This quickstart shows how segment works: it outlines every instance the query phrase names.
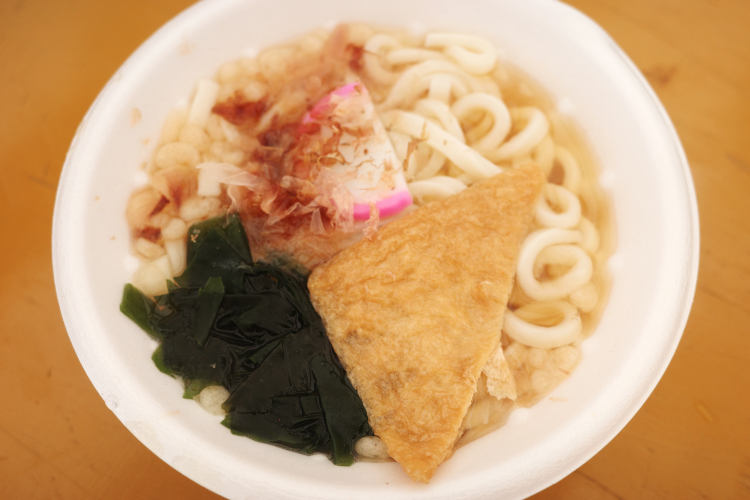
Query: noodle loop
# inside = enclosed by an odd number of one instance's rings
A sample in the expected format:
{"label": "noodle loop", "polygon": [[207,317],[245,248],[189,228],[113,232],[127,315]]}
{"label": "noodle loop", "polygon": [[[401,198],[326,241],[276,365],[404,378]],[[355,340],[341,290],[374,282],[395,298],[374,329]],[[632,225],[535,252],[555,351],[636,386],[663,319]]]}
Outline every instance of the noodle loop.
{"label": "noodle loop", "polygon": [[447,78],[437,75],[430,80],[430,84],[428,92],[428,98],[440,101],[446,104],[450,103],[451,91],[451,81]]}
{"label": "noodle loop", "polygon": [[559,324],[552,326],[541,326],[523,320],[519,315],[523,308],[519,308],[515,313],[510,310],[505,311],[503,330],[513,339],[527,346],[546,349],[556,348],[573,342],[582,331],[582,322],[579,311],[569,303],[560,301],[551,304],[563,313],[563,319]]}
{"label": "noodle loop", "polygon": [[[543,195],[537,208],[535,218],[538,224],[545,227],[553,227],[567,229],[572,228],[578,225],[581,219],[581,206],[578,197],[564,187],[548,183],[544,186]],[[562,207],[564,211],[560,213],[554,212],[550,207],[550,201],[557,205]]]}
{"label": "noodle loop", "polygon": [[495,66],[497,59],[497,53],[495,47],[487,40],[477,37],[467,35],[440,33],[427,34],[425,41],[425,47],[436,48],[443,48],[446,54],[450,57],[465,70],[470,73],[477,75],[483,75],[489,73]]}
{"label": "noodle loop", "polygon": [[420,63],[429,60],[446,60],[445,56],[441,53],[429,50],[414,48],[401,48],[390,51],[386,57],[387,61],[393,65],[408,64]]}
{"label": "noodle loop", "polygon": [[416,114],[395,110],[380,115],[386,130],[399,132],[408,135],[413,138],[422,140],[451,160],[454,164],[475,180],[485,179],[502,172],[501,168],[487,160],[478,153],[432,122]]}
{"label": "noodle loop", "polygon": [[486,90],[486,85],[484,81],[468,74],[458,66],[450,61],[430,60],[415,65],[403,72],[394,84],[386,100],[381,104],[381,109],[390,109],[397,108],[412,101],[420,96],[424,91],[429,89],[430,82],[436,75],[451,81],[453,93],[460,97],[471,92],[481,92]]}
{"label": "noodle loop", "polygon": [[582,216],[578,228],[582,234],[582,239],[579,245],[590,254],[593,255],[598,250],[600,243],[600,237],[596,228],[590,220]]}
{"label": "noodle loop", "polygon": [[517,108],[511,111],[511,116],[514,122],[521,121],[526,121],[526,126],[517,134],[511,138],[497,149],[489,153],[485,156],[492,161],[497,161],[514,157],[528,154],[542,141],[549,131],[549,123],[543,112],[536,108],[532,107],[525,107],[523,108]]}
{"label": "noodle loop", "polygon": [[451,108],[442,101],[433,99],[420,99],[415,106],[415,111],[427,118],[435,118],[440,126],[447,132],[451,134],[462,142],[466,142],[463,131],[459,122],[452,112]]}
{"label": "noodle loop", "polygon": [[382,62],[387,60],[383,53],[385,49],[395,49],[400,47],[400,43],[394,38],[386,34],[377,34],[369,39],[364,48],[364,68],[367,74],[381,85],[389,85],[396,81],[399,76],[383,66]]}
{"label": "noodle loop", "polygon": [[441,169],[445,163],[446,158],[443,154],[421,141],[412,155],[408,158],[408,163],[405,167],[405,174],[410,178],[417,180],[421,180],[430,178],[436,175]]}
{"label": "noodle loop", "polygon": [[563,168],[564,176],[562,185],[574,194],[578,194],[580,190],[581,176],[580,168],[577,161],[567,149],[559,146],[555,146],[555,158]]}
{"label": "noodle loop", "polygon": [[455,178],[444,176],[436,176],[426,180],[416,181],[409,184],[408,187],[411,194],[414,198],[430,198],[441,199],[463,191],[468,186]]}
{"label": "noodle loop", "polygon": [[472,113],[479,111],[492,118],[492,128],[485,133],[481,138],[471,145],[481,153],[490,152],[498,148],[508,134],[511,128],[511,115],[504,103],[498,98],[485,93],[473,93],[463,97],[455,102],[450,109],[458,120],[464,119]]}
{"label": "noodle loop", "polygon": [[555,144],[551,137],[548,134],[538,145],[532,154],[534,162],[541,168],[545,175],[549,177],[550,174],[554,165],[555,153]]}
{"label": "noodle loop", "polygon": [[[532,299],[540,301],[559,300],[568,296],[571,292],[589,282],[593,273],[593,264],[590,257],[580,247],[568,244],[580,242],[582,237],[579,231],[554,228],[537,230],[526,237],[521,247],[517,269],[518,283],[526,294]],[[541,282],[536,278],[535,269],[537,260],[546,248],[552,250],[545,253],[544,258],[550,263],[573,266],[564,275],[554,280]]]}

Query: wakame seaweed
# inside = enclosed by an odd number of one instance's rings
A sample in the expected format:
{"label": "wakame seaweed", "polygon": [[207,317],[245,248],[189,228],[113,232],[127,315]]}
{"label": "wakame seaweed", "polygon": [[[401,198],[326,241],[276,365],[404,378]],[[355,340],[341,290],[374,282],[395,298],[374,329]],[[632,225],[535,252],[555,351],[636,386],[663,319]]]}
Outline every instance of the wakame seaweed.
{"label": "wakame seaweed", "polygon": [[208,220],[191,226],[188,233],[186,270],[168,286],[169,293],[150,299],[129,283],[124,289],[120,310],[160,343],[152,358],[158,369],[164,373],[182,378],[185,386],[184,398],[192,398],[209,385],[223,385],[231,394],[223,406],[227,414],[222,423],[234,433],[308,454],[325,453],[338,465],[351,465],[354,445],[360,437],[372,434],[362,402],[352,386],[327,337],[321,320],[311,304],[304,278],[294,272],[260,263],[254,264],[240,217],[234,214]]}

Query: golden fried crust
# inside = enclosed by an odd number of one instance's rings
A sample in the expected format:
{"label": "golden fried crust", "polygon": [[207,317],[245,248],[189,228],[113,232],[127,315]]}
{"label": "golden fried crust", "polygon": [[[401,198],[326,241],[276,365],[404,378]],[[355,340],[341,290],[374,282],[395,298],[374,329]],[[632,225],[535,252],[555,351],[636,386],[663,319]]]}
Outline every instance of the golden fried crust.
{"label": "golden fried crust", "polygon": [[380,229],[371,241],[364,240],[348,248],[314,270],[308,282],[312,302],[324,321],[329,337],[367,411],[372,428],[412,479],[426,483],[451,451],[483,366],[499,341],[502,319],[513,281],[518,249],[529,227],[545,180],[539,168],[530,164],[479,183],[454,196],[430,204]]}

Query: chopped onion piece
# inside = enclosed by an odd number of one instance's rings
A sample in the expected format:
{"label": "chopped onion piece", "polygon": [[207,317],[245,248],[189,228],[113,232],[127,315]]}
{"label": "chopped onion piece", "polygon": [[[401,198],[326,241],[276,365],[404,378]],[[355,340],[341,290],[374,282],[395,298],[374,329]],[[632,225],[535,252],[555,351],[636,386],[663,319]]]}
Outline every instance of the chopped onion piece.
{"label": "chopped onion piece", "polygon": [[164,245],[165,250],[170,262],[172,271],[174,275],[181,275],[186,266],[186,242],[181,239],[179,240],[170,240],[165,242]]}
{"label": "chopped onion piece", "polygon": [[216,102],[220,87],[216,82],[206,79],[202,79],[198,81],[196,93],[190,108],[187,123],[205,127],[209,116]]}
{"label": "chopped onion piece", "polygon": [[153,261],[143,264],[138,270],[133,278],[133,284],[146,295],[153,296],[167,293],[167,280],[173,276],[171,267],[171,263],[168,255],[165,255]]}

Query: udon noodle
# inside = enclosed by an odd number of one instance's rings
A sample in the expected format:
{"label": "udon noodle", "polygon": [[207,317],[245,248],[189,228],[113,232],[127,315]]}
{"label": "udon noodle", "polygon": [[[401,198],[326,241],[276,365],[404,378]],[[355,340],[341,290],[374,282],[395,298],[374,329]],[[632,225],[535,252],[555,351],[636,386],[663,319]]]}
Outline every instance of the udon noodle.
{"label": "udon noodle", "polygon": [[[555,103],[537,84],[510,63],[499,61],[494,45],[480,37],[432,32],[423,37],[400,31],[379,30],[360,24],[347,27],[345,42],[351,57],[346,81],[359,80],[366,86],[403,167],[409,190],[417,207],[458,193],[477,182],[529,162],[535,162],[548,177],[532,228],[520,250],[516,280],[505,316],[501,344],[478,381],[477,392],[466,415],[459,447],[501,426],[514,408],[532,406],[568,377],[581,358],[580,344],[594,329],[610,288],[604,264],[614,245],[608,206],[597,183],[596,165],[573,121],[555,108]],[[225,212],[238,195],[236,186],[251,190],[245,178],[260,136],[275,126],[295,120],[329,89],[314,75],[304,90],[287,92],[267,106],[251,106],[275,95],[294,69],[329,49],[332,33],[320,29],[295,42],[267,49],[255,57],[229,62],[220,67],[214,80],[201,80],[189,109],[175,109],[165,124],[158,149],[148,167],[150,186],[134,193],[128,207],[128,221],[136,233],[134,251],[143,261],[133,280],[148,295],[164,293],[164,279],[180,274],[185,266],[185,238],[189,224]],[[243,112],[257,115],[251,128],[235,125],[221,113],[211,112],[239,95],[246,104]],[[312,257],[303,250],[294,255],[303,266],[311,269],[357,237],[336,240]],[[179,208],[154,211],[163,195],[171,201],[180,197]],[[370,444],[357,448],[365,459],[383,457]],[[222,175],[194,167],[225,163]],[[513,380],[496,379],[506,366]],[[248,234],[260,226],[244,220]],[[285,248],[299,250],[297,244]]]}

